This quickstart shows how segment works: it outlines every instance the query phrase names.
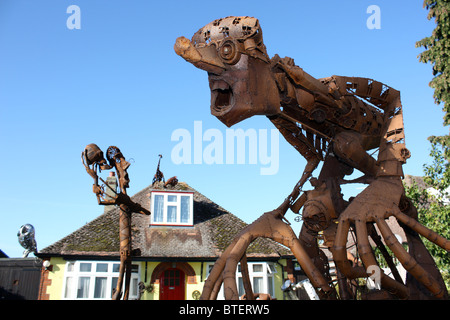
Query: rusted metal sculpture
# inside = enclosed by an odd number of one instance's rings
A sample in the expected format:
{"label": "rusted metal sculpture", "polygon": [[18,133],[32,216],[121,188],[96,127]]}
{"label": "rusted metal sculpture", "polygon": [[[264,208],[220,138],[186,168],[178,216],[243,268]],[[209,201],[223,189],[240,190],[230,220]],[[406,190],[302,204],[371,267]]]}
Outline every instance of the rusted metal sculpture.
{"label": "rusted metal sculpture", "polygon": [[[132,201],[125,190],[129,187],[129,179],[127,171],[130,164],[124,157],[118,147],[111,146],[107,149],[106,156],[109,162],[107,163],[101,150],[96,144],[88,144],[82,154],[82,161],[88,173],[94,180],[93,191],[96,195],[99,205],[116,205],[120,207],[119,226],[120,254],[120,265],[118,282],[112,300],[120,300],[122,296],[123,279],[125,274],[125,286],[123,292],[123,299],[128,301],[131,275],[131,216],[133,212],[148,215],[151,213],[139,204]],[[97,172],[103,170],[108,170],[114,168],[118,178],[119,186],[119,190],[112,189],[102,178],[98,176]],[[108,196],[105,190],[105,186],[109,188]],[[98,185],[100,180],[105,185]]]}
{"label": "rusted metal sculpture", "polygon": [[[290,248],[321,298],[354,299],[354,294],[349,285],[354,279],[371,277],[373,267],[378,265],[372,246],[377,246],[391,267],[394,279],[381,272],[379,298],[408,298],[425,286],[426,293],[440,299],[448,296],[440,273],[420,239],[418,233],[446,250],[450,250],[450,242],[417,222],[417,212],[405,195],[402,179],[402,166],[411,155],[405,145],[402,109],[399,91],[371,79],[338,76],[316,79],[294,64],[293,58],[268,57],[258,20],[250,17],[228,17],[213,21],[195,33],[191,40],[181,37],[177,39],[174,48],[177,54],[198,68],[207,71],[211,93],[211,113],[228,127],[255,115],[266,115],[285,138],[307,161],[303,174],[291,193],[277,209],[264,214],[240,233],[217,261],[204,287],[201,299],[214,299],[223,282],[225,299],[238,299],[235,275],[237,264],[246,265],[245,252],[250,243],[258,237],[270,238]],[[317,245],[320,237],[331,252],[338,272],[339,295],[331,284],[327,258]],[[385,220],[394,216],[406,232],[411,252],[406,251],[396,238]],[[350,201],[343,200],[340,187],[343,183],[368,183],[367,188]],[[298,238],[284,218],[288,208],[297,214],[303,207],[303,224]],[[355,232],[358,253],[363,264],[352,264],[348,257],[347,247],[348,235]],[[416,280],[403,283],[384,244],[389,247],[395,256]],[[352,181],[343,180],[356,169],[364,175]],[[322,160],[323,165],[318,178],[312,178],[312,173]],[[245,284],[247,300],[253,296],[249,283]],[[308,179],[315,190],[301,190]],[[378,150],[377,160],[371,155]]]}
{"label": "rusted metal sculpture", "polygon": [[160,162],[162,158],[162,156],[160,153],[157,167],[156,172],[153,179],[152,184],[153,185],[157,182],[161,182],[161,180],[164,184],[165,182],[164,174],[160,171]]}
{"label": "rusted metal sculpture", "polygon": [[160,169],[161,160],[163,157],[160,153],[157,168],[152,183],[152,187],[154,187],[158,188],[158,185],[164,187],[162,188],[166,188],[169,186],[173,187],[177,185],[178,184],[178,180],[176,176],[174,176],[170,178],[166,181],[163,173]]}

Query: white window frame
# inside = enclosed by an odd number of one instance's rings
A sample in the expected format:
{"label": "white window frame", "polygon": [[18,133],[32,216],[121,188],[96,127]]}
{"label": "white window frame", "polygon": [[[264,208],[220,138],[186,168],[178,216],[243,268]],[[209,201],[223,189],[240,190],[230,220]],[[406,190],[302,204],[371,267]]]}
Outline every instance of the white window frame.
{"label": "white window frame", "polygon": [[[254,293],[263,293],[270,294],[272,298],[275,298],[275,276],[274,276],[277,271],[275,263],[271,262],[247,262],[248,267],[250,282]],[[236,272],[236,280],[238,291],[239,296],[242,296],[245,292],[240,284],[242,280],[242,274],[240,270],[240,262]],[[255,292],[255,278],[262,278],[262,284],[260,292]],[[206,267],[206,278],[208,277],[214,263],[208,263]],[[218,294],[218,299],[224,299],[223,289],[223,285],[222,285]],[[257,265],[261,265],[261,271],[254,271],[258,269]]]}
{"label": "white window frame", "polygon": [[[183,226],[193,226],[193,192],[185,192],[157,191],[151,191],[151,225],[160,225]],[[189,197],[189,216],[187,222],[181,222],[181,196]],[[162,221],[155,221],[156,216],[155,201],[154,202],[155,196],[163,196],[163,217]],[[176,206],[176,221],[172,222],[168,222],[168,206]],[[170,196],[176,196],[176,201],[170,203],[168,200]]]}
{"label": "white window frame", "polygon": [[[116,283],[119,276],[119,271],[120,262],[116,261],[102,261],[80,260],[66,262],[61,299],[66,300],[111,300],[112,296],[112,292],[115,287],[114,278]],[[132,272],[131,277],[129,295],[129,299],[137,299],[138,295],[138,284],[140,280],[140,267],[137,263],[132,266],[137,269],[137,272]],[[94,298],[96,278],[106,278],[105,297]],[[78,297],[78,290],[79,282],[81,278],[89,279],[89,288],[85,297]],[[90,264],[90,271],[81,271],[80,266],[83,264]],[[107,265],[107,271],[101,271],[97,272],[97,265]]]}

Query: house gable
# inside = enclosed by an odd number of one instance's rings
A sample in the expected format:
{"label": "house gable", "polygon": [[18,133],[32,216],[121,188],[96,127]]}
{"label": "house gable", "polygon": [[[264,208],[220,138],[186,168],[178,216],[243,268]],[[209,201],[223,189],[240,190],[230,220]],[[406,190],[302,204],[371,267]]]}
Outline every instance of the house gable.
{"label": "house gable", "polygon": [[[185,193],[193,195],[193,214],[192,225],[188,224],[184,226],[156,225],[152,224],[151,217],[137,214],[132,214],[132,256],[157,260],[163,258],[203,259],[214,260],[224,251],[234,238],[247,224],[185,183],[181,182],[173,186],[165,186],[161,183],[145,188],[133,196],[132,200],[140,204],[145,208],[151,210],[151,194],[156,191]],[[115,207],[62,239],[43,249],[39,253],[41,257],[60,256],[119,257],[119,208]],[[269,257],[274,258],[291,254],[288,249],[269,239],[255,239],[247,251],[249,257]]]}

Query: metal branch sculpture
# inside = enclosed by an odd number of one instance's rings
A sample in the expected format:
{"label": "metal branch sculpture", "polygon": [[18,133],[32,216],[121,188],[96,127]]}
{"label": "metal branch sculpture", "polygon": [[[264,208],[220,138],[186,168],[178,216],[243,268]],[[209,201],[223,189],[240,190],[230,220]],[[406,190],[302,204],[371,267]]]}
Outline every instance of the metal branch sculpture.
{"label": "metal branch sculpture", "polygon": [[[353,279],[371,277],[371,267],[378,265],[371,243],[376,244],[391,267],[394,279],[381,272],[379,297],[408,299],[414,292],[425,290],[425,294],[444,299],[448,295],[440,273],[418,235],[419,234],[446,250],[450,251],[450,242],[417,222],[417,211],[406,197],[402,183],[402,166],[410,155],[405,143],[402,108],[399,91],[371,79],[354,77],[333,76],[317,80],[294,64],[293,58],[268,57],[258,20],[250,17],[228,17],[213,21],[195,33],[191,40],[181,37],[177,39],[174,48],[177,54],[198,68],[207,71],[211,93],[211,113],[228,127],[255,115],[266,115],[289,143],[308,161],[303,173],[293,190],[277,209],[264,214],[240,233],[217,261],[204,287],[201,299],[214,299],[223,282],[225,299],[239,299],[234,275],[239,261],[245,265],[245,252],[250,243],[258,237],[270,238],[290,248],[321,298],[355,299],[349,284]],[[339,275],[339,295],[331,283],[327,259],[318,246],[320,236],[331,252]],[[408,253],[398,241],[385,220],[394,216],[406,232],[410,246]],[[343,183],[366,183],[368,187],[351,201],[344,201],[340,187]],[[284,218],[288,208],[297,214],[303,206],[303,224],[298,238]],[[357,249],[363,264],[352,264],[347,255],[347,241],[349,233],[355,231]],[[384,244],[390,248],[394,255],[417,281],[402,281]],[[356,169],[364,175],[353,181],[343,180]],[[318,177],[312,179],[312,173],[322,160],[324,164]],[[309,179],[315,190],[303,191],[303,186]],[[378,158],[373,158],[369,151],[378,149]]]}
{"label": "metal branch sculpture", "polygon": [[[120,209],[119,225],[120,255],[120,265],[118,282],[113,296],[113,300],[120,300],[122,294],[123,280],[125,274],[125,286],[123,292],[123,299],[128,301],[131,275],[131,216],[132,212],[148,215],[151,213],[139,204],[132,201],[125,190],[129,187],[129,179],[127,170],[130,165],[125,159],[119,148],[112,146],[108,148],[106,154],[109,164],[107,164],[102,151],[96,144],[89,144],[85,149],[81,157],[87,172],[94,180],[93,191],[96,195],[99,205],[117,205]],[[119,191],[111,189],[109,185],[104,180],[98,176],[97,171],[113,169],[116,171],[119,183]],[[109,195],[106,194],[103,185],[99,185],[99,180],[110,189]]]}

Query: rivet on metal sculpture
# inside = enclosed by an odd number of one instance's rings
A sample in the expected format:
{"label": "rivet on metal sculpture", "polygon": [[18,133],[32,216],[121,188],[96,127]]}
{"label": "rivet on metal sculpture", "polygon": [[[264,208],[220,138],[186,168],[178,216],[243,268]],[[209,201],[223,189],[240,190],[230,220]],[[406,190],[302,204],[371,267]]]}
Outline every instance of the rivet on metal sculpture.
{"label": "rivet on metal sculpture", "polygon": [[18,240],[20,244],[25,250],[23,253],[23,258],[27,258],[30,253],[36,254],[37,252],[37,246],[35,238],[35,229],[33,225],[29,224],[25,224],[20,227],[20,228],[17,234]]}
{"label": "rivet on metal sculpture", "polygon": [[[93,191],[96,195],[99,205],[117,205],[120,209],[119,225],[120,251],[120,263],[119,276],[116,289],[113,296],[113,300],[120,300],[122,294],[123,280],[125,274],[125,286],[123,292],[123,299],[128,300],[131,275],[131,213],[137,213],[150,215],[150,212],[139,204],[132,201],[125,190],[129,187],[129,179],[127,171],[130,164],[124,157],[118,147],[110,146],[107,150],[106,155],[108,162],[107,164],[102,151],[96,144],[88,144],[82,154],[82,161],[88,173],[94,180]],[[102,170],[114,169],[115,169],[119,183],[119,190],[112,189],[97,173]],[[99,186],[99,179],[104,184]],[[105,185],[108,189],[108,192],[105,191]]]}
{"label": "rivet on metal sculpture", "polygon": [[[340,76],[316,79],[295,64],[292,58],[269,57],[263,42],[262,30],[257,19],[249,17],[228,17],[213,21],[194,34],[191,40],[181,37],[177,39],[174,48],[177,54],[198,68],[207,71],[211,93],[210,112],[228,127],[255,115],[265,115],[275,126],[289,143],[308,161],[302,175],[291,192],[278,208],[264,214],[240,233],[217,261],[205,284],[201,299],[215,299],[222,282],[226,299],[239,299],[235,276],[237,264],[245,265],[246,249],[252,241],[259,237],[270,238],[290,248],[321,299],[356,299],[353,284],[357,278],[372,278],[374,266],[378,268],[377,279],[382,288],[364,297],[369,298],[446,298],[448,294],[440,273],[418,234],[449,251],[450,242],[418,222],[416,209],[405,195],[402,179],[403,175],[402,166],[410,155],[405,143],[402,108],[399,91],[372,79]],[[303,223],[298,238],[283,217],[289,209],[298,214],[303,207]],[[344,200],[340,186],[349,183],[368,183],[364,191],[348,201]],[[330,277],[328,261],[318,244],[319,238],[331,252],[337,270],[338,292]],[[409,247],[408,253],[395,236],[387,220],[393,216],[405,231]],[[347,244],[349,235],[354,233],[360,260],[354,262],[348,259]],[[392,271],[393,277],[388,276],[378,266],[372,246],[378,248]],[[400,276],[385,245],[387,245],[409,274],[405,283]],[[343,178],[352,173],[356,169],[363,173],[360,178],[348,181]],[[249,283],[244,283],[247,299],[254,297]],[[312,173],[322,160],[323,165],[319,175],[313,178]],[[301,189],[308,180],[315,189],[307,191]]]}

